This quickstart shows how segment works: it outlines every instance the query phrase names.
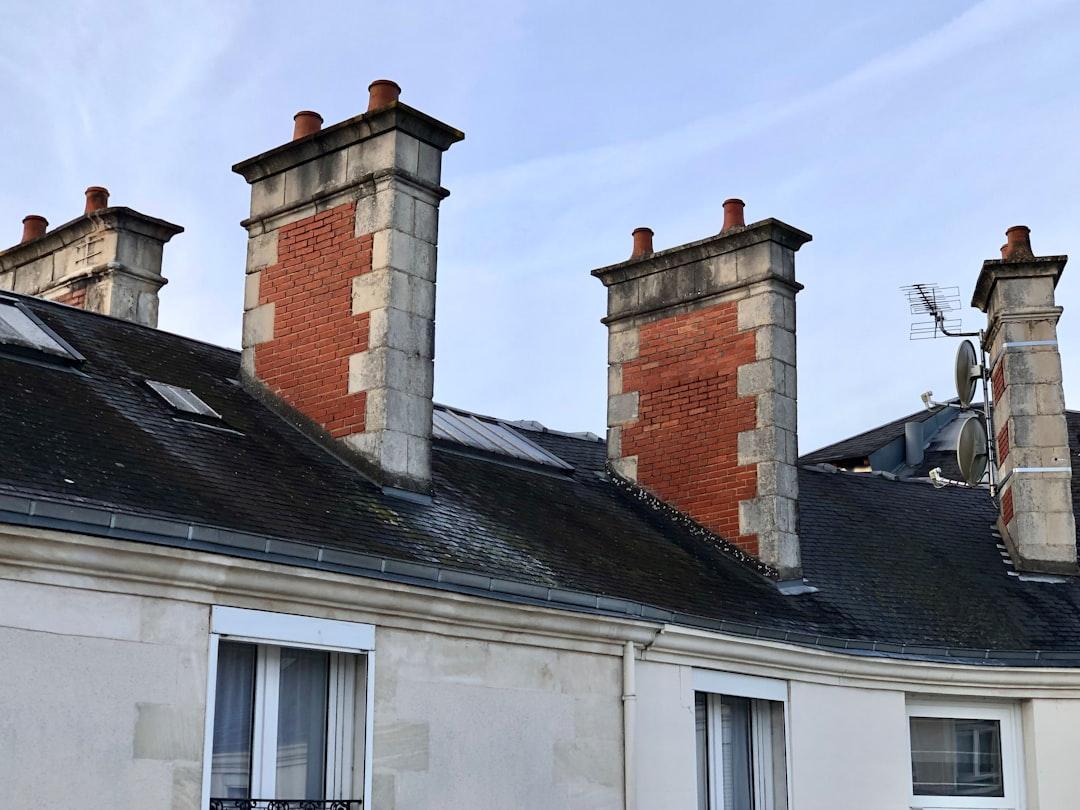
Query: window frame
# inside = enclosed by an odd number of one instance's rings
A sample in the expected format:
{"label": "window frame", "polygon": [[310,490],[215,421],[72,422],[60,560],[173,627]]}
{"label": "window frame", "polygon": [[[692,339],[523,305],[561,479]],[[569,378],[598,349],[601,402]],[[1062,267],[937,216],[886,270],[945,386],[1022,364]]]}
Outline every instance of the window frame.
{"label": "window frame", "polygon": [[34,360],[43,360],[54,363],[60,363],[66,366],[72,366],[85,361],[85,357],[20,300],[0,293],[0,306],[9,306],[23,315],[50,340],[55,344],[59,350],[27,347],[16,344],[0,344],[0,353],[20,358]]}
{"label": "window frame", "polygon": [[[255,723],[258,727],[264,717],[272,717],[276,725],[277,694],[275,689],[265,689],[265,681],[276,681],[278,674],[274,664],[282,646],[331,652],[331,686],[327,709],[328,728],[326,757],[328,790],[337,793],[351,790],[340,775],[347,771],[333,767],[334,762],[352,762],[354,734],[343,734],[344,724],[330,722],[331,717],[355,716],[358,685],[358,655],[365,657],[363,807],[370,807],[372,772],[375,631],[374,625],[298,615],[214,605],[211,609],[207,675],[207,697],[204,732],[202,807],[209,807],[216,695],[218,651],[221,640],[258,644],[256,680],[264,679],[263,693],[272,697],[256,708]],[[262,728],[253,731],[253,739],[262,739],[264,749],[276,747],[276,735],[261,734]],[[253,764],[251,782],[254,790],[264,779]]]}
{"label": "window frame", "polygon": [[[771,741],[772,730],[766,726],[768,721],[766,703],[780,703],[783,710],[786,799],[786,807],[793,808],[792,779],[791,738],[788,681],[711,670],[693,669],[692,688],[694,693],[701,692],[707,695],[707,733],[710,740],[721,738],[719,701],[723,695],[751,699],[752,773],[756,796],[761,797],[754,803],[763,805],[759,810],[771,810],[775,805],[775,786],[769,775],[774,772]],[[718,794],[721,780],[716,779],[716,758],[710,754],[707,763],[709,778],[709,805],[716,810],[724,810],[723,796]]]}
{"label": "window frame", "polygon": [[[907,744],[907,780],[909,788],[909,806],[914,810],[1025,810],[1025,796],[1022,728],[1019,703],[1009,703],[973,701],[951,701],[909,697],[906,705],[905,720]],[[951,797],[915,795],[912,768],[912,745],[910,720],[914,717],[953,719],[995,720],[999,722],[1001,750],[1003,797]]]}

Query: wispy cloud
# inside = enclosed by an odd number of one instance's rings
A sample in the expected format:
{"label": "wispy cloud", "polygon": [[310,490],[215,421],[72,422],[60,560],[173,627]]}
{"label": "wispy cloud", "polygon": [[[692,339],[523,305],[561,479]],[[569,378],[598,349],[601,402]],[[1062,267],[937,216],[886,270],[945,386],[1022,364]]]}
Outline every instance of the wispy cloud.
{"label": "wispy cloud", "polygon": [[[602,187],[630,182],[673,163],[684,163],[725,146],[745,140],[761,132],[812,111],[820,111],[859,94],[894,83],[979,47],[997,41],[1023,26],[1068,4],[1069,0],[982,0],[935,30],[867,62],[839,78],[805,94],[778,103],[772,100],[731,112],[710,115],[654,136],[537,158],[533,160],[460,178],[455,192],[462,204],[477,204],[517,193],[521,187],[548,188],[547,194],[569,197],[568,186]],[[559,177],[559,183],[547,184],[540,181]]]}
{"label": "wispy cloud", "polygon": [[[179,106],[194,107],[193,96],[204,90],[221,57],[233,42],[250,5],[245,2],[197,2],[180,5],[156,3],[127,7],[105,4],[67,3],[45,9],[8,6],[0,15],[0,74],[5,82],[33,98],[37,132],[46,133],[54,140],[49,148],[50,164],[60,169],[59,182],[83,176],[88,154],[100,153],[115,161],[110,145],[119,137],[136,139],[161,125],[166,114]],[[155,131],[152,143],[161,144],[162,132]]]}

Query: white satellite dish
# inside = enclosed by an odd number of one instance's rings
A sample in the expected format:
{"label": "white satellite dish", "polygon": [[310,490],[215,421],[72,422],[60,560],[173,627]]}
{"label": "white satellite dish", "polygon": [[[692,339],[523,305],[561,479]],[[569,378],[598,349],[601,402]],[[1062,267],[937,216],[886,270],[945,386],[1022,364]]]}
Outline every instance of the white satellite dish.
{"label": "white satellite dish", "polygon": [[975,416],[966,420],[961,429],[957,444],[957,462],[964,482],[970,486],[975,486],[982,481],[988,467],[988,449],[986,425],[984,419],[980,416]]}
{"label": "white satellite dish", "polygon": [[970,406],[975,394],[977,383],[982,379],[982,369],[979,363],[974,346],[970,340],[964,340],[958,347],[955,364],[955,379],[957,393],[961,407],[966,408]]}

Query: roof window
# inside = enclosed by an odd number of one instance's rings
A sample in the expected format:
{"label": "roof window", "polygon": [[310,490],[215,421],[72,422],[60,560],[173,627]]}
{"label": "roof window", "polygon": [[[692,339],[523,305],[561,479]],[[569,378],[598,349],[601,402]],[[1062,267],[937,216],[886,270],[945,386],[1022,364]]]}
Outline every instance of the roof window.
{"label": "roof window", "polygon": [[436,406],[433,415],[433,438],[448,441],[483,451],[564,470],[573,470],[572,466],[523,436],[509,424],[497,419],[448,408],[444,406]]}
{"label": "roof window", "polygon": [[169,404],[174,408],[182,412],[215,419],[222,417],[199,397],[189,389],[147,379],[147,384]]}
{"label": "roof window", "polygon": [[16,300],[0,296],[0,349],[31,357],[45,355],[44,359],[61,359],[69,361],[77,361],[85,359],[32,313]]}

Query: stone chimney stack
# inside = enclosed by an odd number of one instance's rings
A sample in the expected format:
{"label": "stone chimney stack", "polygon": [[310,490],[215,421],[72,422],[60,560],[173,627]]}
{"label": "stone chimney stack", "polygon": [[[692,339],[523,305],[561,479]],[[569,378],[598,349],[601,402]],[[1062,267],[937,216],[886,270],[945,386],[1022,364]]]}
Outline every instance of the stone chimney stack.
{"label": "stone chimney stack", "polygon": [[1019,570],[1048,573],[1077,573],[1076,532],[1070,489],[1071,470],[1059,348],[1056,327],[1063,308],[1055,304],[1055,290],[1068,256],[1034,256],[1027,226],[1015,226],[1007,230],[1007,244],[1002,247],[1002,258],[984,261],[971,304],[987,314],[986,333],[993,395],[1000,505],[999,526]]}
{"label": "stone chimney stack", "polygon": [[772,218],[745,226],[741,199],[724,202],[724,228],[718,235],[667,250],[645,250],[636,230],[633,254],[628,261],[592,271],[608,288],[609,367],[608,454],[612,471],[638,484],[774,569],[785,580],[801,573],[797,525],[797,453],[795,296],[802,286],[795,281],[794,254],[811,236]]}
{"label": "stone chimney stack", "polygon": [[162,275],[163,245],[184,228],[140,213],[127,207],[109,207],[109,192],[102,186],[87,188],[84,215],[49,231],[46,219],[38,214],[24,217],[22,238],[19,244],[0,252],[0,289],[38,296],[102,314],[156,327],[158,315],[158,291],[167,281]]}
{"label": "stone chimney stack", "polygon": [[242,356],[245,381],[332,439],[339,440],[365,461],[383,485],[422,492],[430,487],[437,224],[439,202],[449,193],[440,186],[442,153],[463,137],[462,133],[398,101],[400,87],[383,79],[371,84],[368,111],[323,129],[320,115],[306,110],[296,116],[292,141],[232,167],[251,184],[251,216],[242,223],[249,233]]}

